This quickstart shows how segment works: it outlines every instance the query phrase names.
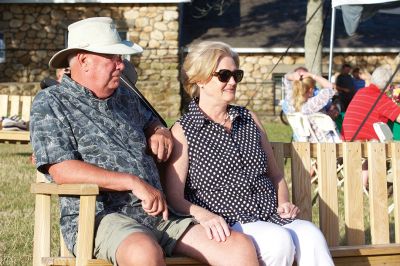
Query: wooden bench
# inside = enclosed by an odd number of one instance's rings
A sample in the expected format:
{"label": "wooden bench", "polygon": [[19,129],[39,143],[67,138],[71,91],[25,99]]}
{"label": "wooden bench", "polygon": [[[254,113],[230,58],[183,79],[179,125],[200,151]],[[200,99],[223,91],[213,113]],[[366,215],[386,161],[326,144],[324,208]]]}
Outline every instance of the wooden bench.
{"label": "wooden bench", "polygon": [[[288,183],[291,184],[292,199],[301,209],[300,218],[310,220],[318,224],[326,239],[336,265],[400,265],[400,188],[399,184],[400,172],[400,143],[356,143],[329,144],[325,143],[312,144],[308,143],[272,143],[279,167],[285,170]],[[33,257],[35,265],[112,265],[105,261],[92,259],[94,212],[94,206],[95,198],[99,191],[97,185],[60,185],[41,183],[34,183],[31,188],[31,192],[36,194],[34,248]],[[81,195],[81,200],[78,238],[77,243],[78,250],[77,257],[73,258],[62,244],[59,258],[50,254],[50,195]],[[314,188],[310,181],[311,158],[316,158],[318,171],[318,202],[313,206],[311,201]],[[370,180],[368,197],[363,194],[361,178],[361,164],[362,158],[368,158],[369,164],[369,176]],[[182,257],[165,258],[168,265],[203,265],[194,260]],[[336,159],[343,158],[344,179],[343,186],[337,187]],[[391,163],[391,175],[393,175],[393,190],[392,195],[388,195],[386,175],[388,162]],[[388,215],[388,198],[394,205],[394,211]],[[38,182],[43,182],[43,177],[39,175]]]}
{"label": "wooden bench", "polygon": [[[23,120],[29,123],[30,117],[31,104],[34,96],[5,95],[0,95],[0,117],[10,117],[16,115],[20,117]],[[30,139],[29,131],[12,131],[0,130],[0,142],[17,143],[25,143],[23,144],[29,143]]]}

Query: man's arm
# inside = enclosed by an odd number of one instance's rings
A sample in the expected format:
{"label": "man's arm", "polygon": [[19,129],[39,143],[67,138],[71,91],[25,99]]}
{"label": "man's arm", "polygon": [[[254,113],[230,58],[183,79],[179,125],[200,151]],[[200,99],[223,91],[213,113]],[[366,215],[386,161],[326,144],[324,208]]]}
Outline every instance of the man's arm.
{"label": "man's arm", "polygon": [[107,170],[97,166],[78,160],[67,160],[62,162],[46,166],[48,172],[57,184],[63,184],[86,183],[97,184],[102,190],[121,191],[131,191],[135,196],[141,200],[143,209],[149,214],[155,216],[162,213],[165,220],[168,219],[168,208],[162,192],[148,184],[137,176],[131,174],[112,171]]}

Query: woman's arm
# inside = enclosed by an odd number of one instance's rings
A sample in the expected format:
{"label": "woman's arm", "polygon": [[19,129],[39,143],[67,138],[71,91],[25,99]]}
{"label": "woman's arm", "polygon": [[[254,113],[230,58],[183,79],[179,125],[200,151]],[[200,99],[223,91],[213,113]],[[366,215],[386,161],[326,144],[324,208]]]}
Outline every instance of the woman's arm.
{"label": "woman's arm", "polygon": [[289,202],[289,193],[286,181],[285,181],[283,173],[278,167],[274,157],[272,147],[269,142],[267,135],[260,121],[257,116],[253,112],[251,114],[261,134],[261,144],[263,149],[267,156],[267,163],[269,171],[269,177],[272,181],[275,187],[277,192],[278,202],[278,212],[282,218],[295,218],[299,211],[298,207],[293,204]]}
{"label": "woman's arm", "polygon": [[310,77],[316,81],[322,88],[333,88],[333,84],[323,77],[318,75],[307,72],[302,74],[303,77]]}
{"label": "woman's arm", "polygon": [[303,105],[300,111],[304,114],[312,114],[320,111],[330,100],[333,96],[334,95],[334,91],[330,88],[326,88],[319,91],[319,93],[315,96],[308,99]]}
{"label": "woman's arm", "polygon": [[203,226],[209,239],[214,239],[217,241],[225,241],[226,237],[230,235],[230,231],[229,227],[223,218],[205,209],[190,202],[184,198],[184,191],[188,169],[189,158],[188,153],[188,144],[182,128],[179,123],[175,123],[171,130],[173,142],[174,144],[171,156],[167,163],[166,170],[166,174],[164,184],[164,188],[166,195],[168,204],[169,204],[177,211],[183,214],[190,214]]}
{"label": "woman's arm", "polygon": [[326,106],[335,93],[334,87],[333,84],[323,77],[307,72],[306,72],[301,75],[304,77],[310,77],[316,81],[323,89],[319,91],[319,93],[315,96],[308,99],[304,104],[301,109],[302,114],[310,114],[318,112],[325,106]]}

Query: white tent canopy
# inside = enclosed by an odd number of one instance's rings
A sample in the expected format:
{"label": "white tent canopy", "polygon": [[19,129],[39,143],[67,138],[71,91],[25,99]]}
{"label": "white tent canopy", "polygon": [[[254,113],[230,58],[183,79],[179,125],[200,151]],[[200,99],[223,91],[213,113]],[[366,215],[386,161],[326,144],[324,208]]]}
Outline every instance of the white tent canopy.
{"label": "white tent canopy", "polygon": [[331,80],[332,73],[333,51],[334,36],[335,28],[335,20],[336,8],[341,6],[344,5],[359,5],[378,4],[382,4],[392,2],[400,2],[400,0],[332,0],[332,7],[331,24],[330,43],[330,47],[329,52],[330,50],[329,59],[329,71],[328,69],[329,80]]}
{"label": "white tent canopy", "polygon": [[376,4],[390,2],[394,2],[399,0],[332,0],[332,8],[334,8],[343,5],[355,5],[372,4]]}

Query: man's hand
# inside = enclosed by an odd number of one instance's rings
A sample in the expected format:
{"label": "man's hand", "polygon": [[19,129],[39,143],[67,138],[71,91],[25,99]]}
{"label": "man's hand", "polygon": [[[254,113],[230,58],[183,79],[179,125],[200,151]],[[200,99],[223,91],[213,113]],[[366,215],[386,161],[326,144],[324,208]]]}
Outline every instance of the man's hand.
{"label": "man's hand", "polygon": [[300,211],[297,206],[293,204],[290,202],[284,202],[278,206],[277,211],[281,218],[290,218],[294,219]]}
{"label": "man's hand", "polygon": [[145,212],[152,216],[156,216],[162,213],[164,220],[168,220],[168,210],[166,201],[162,192],[148,184],[144,181],[138,177],[137,178],[134,184],[134,188],[132,189],[132,193],[140,199],[143,208]]}
{"label": "man's hand", "polygon": [[158,162],[166,162],[169,157],[172,151],[173,145],[172,136],[168,128],[162,127],[156,127],[153,134],[148,138],[148,144],[151,150],[152,154],[154,154],[157,158]]}

